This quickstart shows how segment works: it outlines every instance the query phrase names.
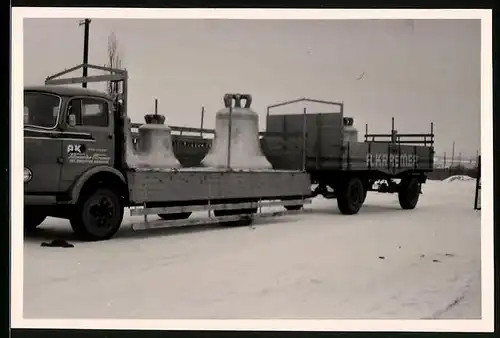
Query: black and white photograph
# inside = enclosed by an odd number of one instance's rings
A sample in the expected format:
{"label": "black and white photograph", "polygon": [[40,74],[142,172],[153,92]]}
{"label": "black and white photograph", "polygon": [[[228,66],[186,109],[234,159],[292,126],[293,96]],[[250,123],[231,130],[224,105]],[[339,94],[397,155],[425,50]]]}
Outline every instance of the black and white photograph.
{"label": "black and white photograph", "polygon": [[74,10],[25,8],[18,11],[13,38],[13,86],[12,125],[15,168],[23,169],[23,182],[12,183],[19,227],[12,230],[13,256],[13,315],[20,326],[52,327],[59,320],[63,327],[94,320],[125,321],[130,329],[134,320],[165,321],[189,320],[195,328],[197,320],[214,320],[214,327],[231,327],[232,320],[273,320],[280,329],[280,321],[323,321],[322,328],[341,328],[344,320],[383,321],[385,330],[391,330],[390,320],[408,321],[414,330],[421,323],[443,330],[460,331],[462,326],[484,331],[493,330],[493,260],[491,54],[491,11],[431,12],[428,17],[417,11],[376,11],[343,16],[340,9],[315,17],[297,9],[294,15],[243,10],[193,15],[168,16],[169,10],[143,11],[135,17],[132,9]]}

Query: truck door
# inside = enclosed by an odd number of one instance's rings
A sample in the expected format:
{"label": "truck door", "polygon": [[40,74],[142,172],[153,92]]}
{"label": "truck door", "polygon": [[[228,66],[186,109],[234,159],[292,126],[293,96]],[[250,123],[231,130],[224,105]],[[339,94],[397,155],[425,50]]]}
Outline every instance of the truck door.
{"label": "truck door", "polygon": [[61,168],[62,144],[61,133],[55,129],[57,123],[61,99],[59,96],[48,93],[36,92],[24,92],[24,112],[25,116],[24,127],[24,167],[32,171],[32,179],[24,185],[26,193],[34,193],[55,194],[59,192]]}
{"label": "truck door", "polygon": [[[67,188],[82,174],[89,169],[96,166],[113,166],[114,162],[114,140],[113,129],[114,127],[111,108],[111,102],[103,98],[95,97],[83,97],[79,98],[74,98],[69,102],[66,116],[68,128],[67,137],[63,142],[64,159],[64,163],[62,171],[62,180]],[[74,125],[70,124],[70,115],[73,115]]]}

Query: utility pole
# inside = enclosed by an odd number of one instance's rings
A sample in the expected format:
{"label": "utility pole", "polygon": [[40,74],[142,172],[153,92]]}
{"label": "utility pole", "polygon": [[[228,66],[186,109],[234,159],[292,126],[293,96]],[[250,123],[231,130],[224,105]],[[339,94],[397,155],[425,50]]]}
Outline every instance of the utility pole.
{"label": "utility pole", "polygon": [[451,167],[455,166],[454,165],[454,161],[455,149],[455,141],[453,141],[452,149],[451,162]]}
{"label": "utility pole", "polygon": [[201,120],[200,133],[200,137],[203,137],[203,133],[204,121],[204,116],[205,110],[204,106],[202,106],[201,113]]}
{"label": "utility pole", "polygon": [[[88,64],[89,34],[89,27],[91,20],[87,18],[79,22],[79,26],[84,26],[84,36],[83,55],[83,64]],[[87,67],[83,67],[83,77],[87,77],[88,73],[88,71]],[[87,88],[87,83],[85,82],[81,84],[83,88]]]}

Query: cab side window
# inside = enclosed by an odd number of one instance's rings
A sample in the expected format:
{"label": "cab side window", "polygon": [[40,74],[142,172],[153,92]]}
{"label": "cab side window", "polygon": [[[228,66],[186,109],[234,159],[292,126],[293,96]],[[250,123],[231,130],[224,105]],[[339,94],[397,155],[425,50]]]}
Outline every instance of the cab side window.
{"label": "cab side window", "polygon": [[108,109],[108,105],[106,101],[95,99],[85,98],[81,100],[81,107],[82,125],[86,126],[107,127],[109,123],[108,118],[109,120]]}
{"label": "cab side window", "polygon": [[79,99],[71,99],[68,109],[68,115],[73,114],[75,117],[77,127],[78,126],[103,127],[107,127],[109,124],[108,105],[106,101],[97,99],[87,98],[83,98]]}
{"label": "cab side window", "polygon": [[75,117],[76,125],[82,125],[81,108],[81,100],[79,99],[74,99],[70,101],[68,108],[68,116],[70,115],[74,115]]}

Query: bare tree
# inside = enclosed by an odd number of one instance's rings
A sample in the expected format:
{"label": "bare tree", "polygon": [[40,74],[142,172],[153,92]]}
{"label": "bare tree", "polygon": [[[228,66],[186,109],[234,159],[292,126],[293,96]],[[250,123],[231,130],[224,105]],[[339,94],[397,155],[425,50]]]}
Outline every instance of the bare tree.
{"label": "bare tree", "polygon": [[[118,69],[122,69],[122,60],[120,52],[118,46],[118,42],[114,32],[109,35],[108,40],[108,67]],[[116,95],[119,91],[119,86],[118,88],[119,83],[110,81],[107,85],[107,90],[108,94],[112,96]]]}

